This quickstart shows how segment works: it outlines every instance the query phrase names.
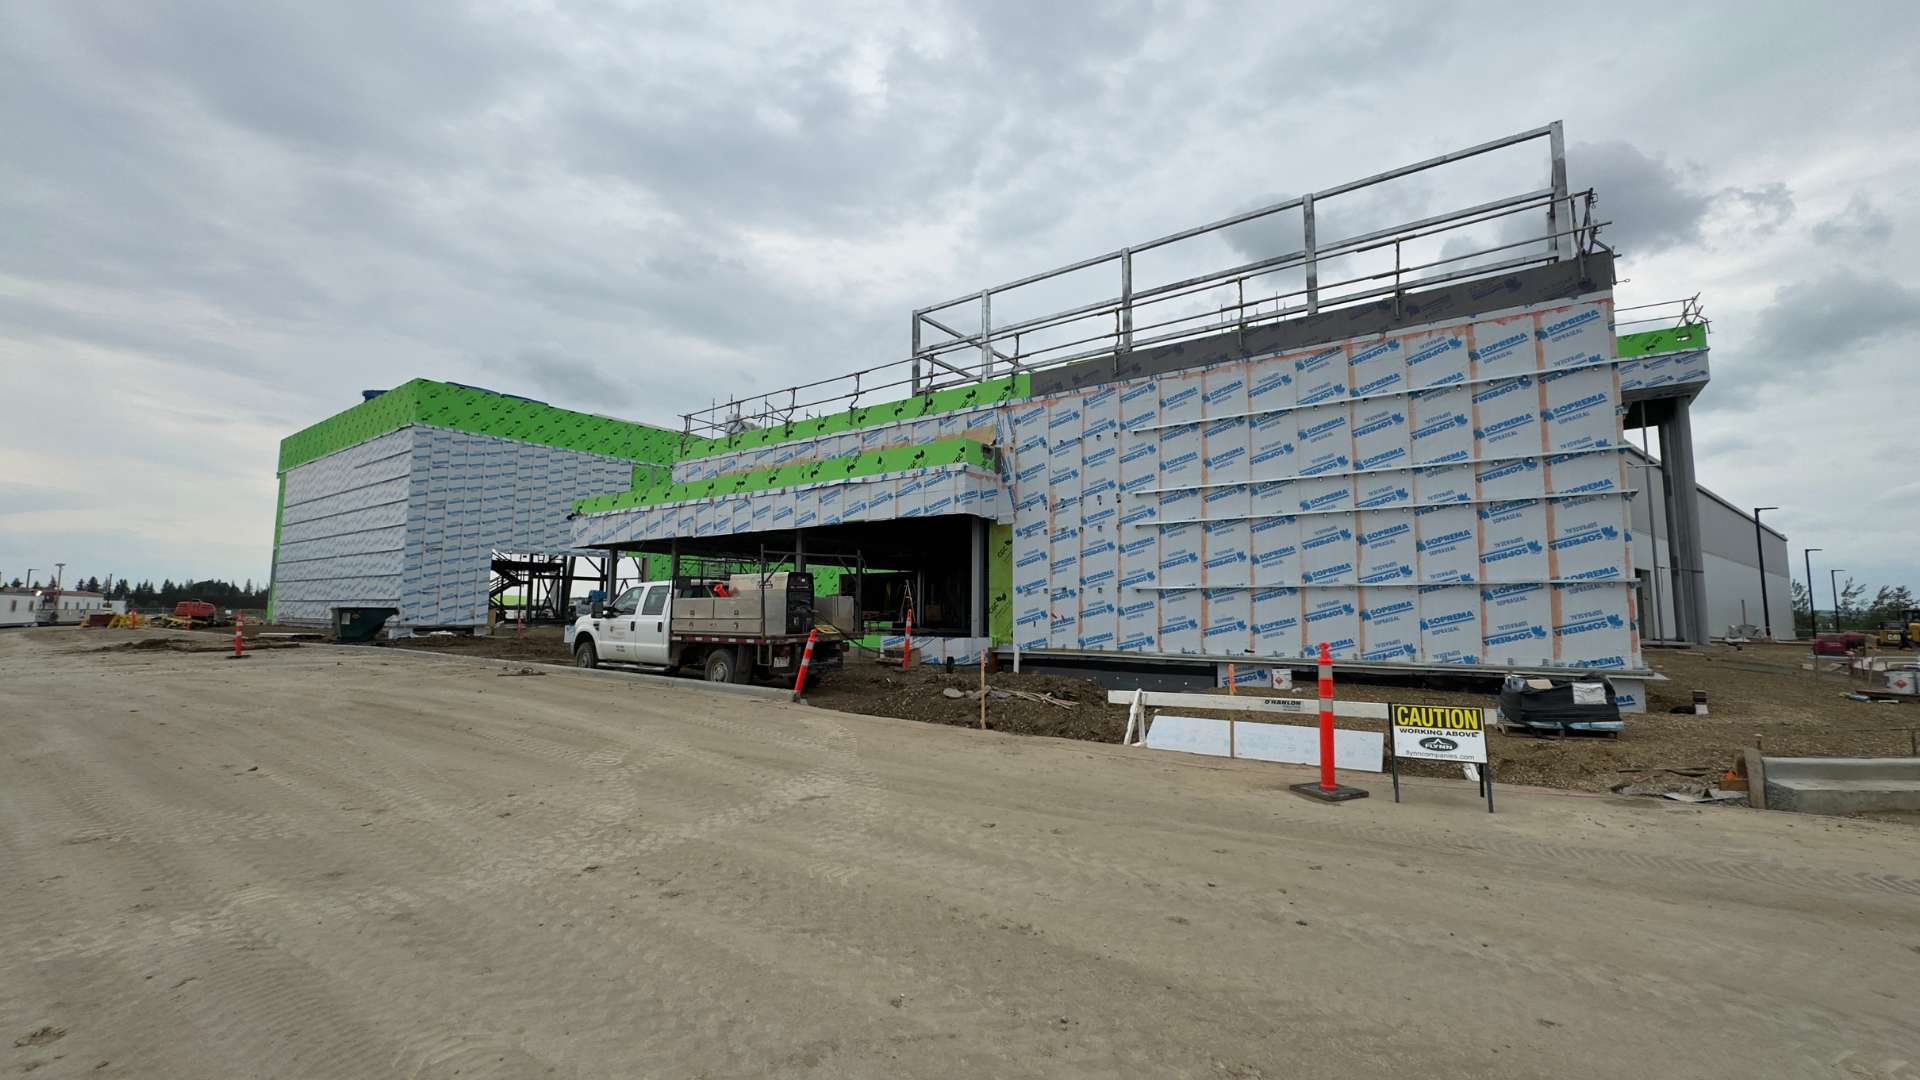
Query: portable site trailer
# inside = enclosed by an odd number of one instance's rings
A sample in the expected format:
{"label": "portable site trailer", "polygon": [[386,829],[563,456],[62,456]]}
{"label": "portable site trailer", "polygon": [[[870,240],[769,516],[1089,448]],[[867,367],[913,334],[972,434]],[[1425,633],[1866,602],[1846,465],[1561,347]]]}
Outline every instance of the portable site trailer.
{"label": "portable site trailer", "polygon": [[80,625],[93,613],[123,614],[126,609],[126,601],[109,599],[100,593],[83,591],[55,589],[42,589],[36,595],[36,614],[40,625]]}
{"label": "portable site trailer", "polygon": [[0,628],[9,627],[29,627],[37,624],[37,591],[5,589],[0,591]]}

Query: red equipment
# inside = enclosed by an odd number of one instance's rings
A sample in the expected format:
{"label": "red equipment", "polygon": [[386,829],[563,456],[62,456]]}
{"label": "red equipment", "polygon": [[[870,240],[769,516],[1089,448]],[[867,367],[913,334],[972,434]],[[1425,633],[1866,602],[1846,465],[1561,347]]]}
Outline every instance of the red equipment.
{"label": "red equipment", "polygon": [[210,602],[191,600],[184,600],[177,603],[173,613],[175,618],[211,621],[217,614],[217,608]]}
{"label": "red equipment", "polygon": [[1867,635],[1858,631],[1819,633],[1813,639],[1812,650],[1815,655],[1844,656],[1867,650],[1868,642]]}

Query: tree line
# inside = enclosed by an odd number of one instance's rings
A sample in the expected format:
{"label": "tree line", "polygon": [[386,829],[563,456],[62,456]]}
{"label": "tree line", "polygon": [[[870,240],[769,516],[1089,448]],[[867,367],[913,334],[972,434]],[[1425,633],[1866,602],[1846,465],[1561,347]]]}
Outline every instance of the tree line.
{"label": "tree line", "polygon": [[[182,600],[206,601],[218,607],[245,610],[264,609],[267,603],[268,590],[265,586],[257,588],[251,578],[239,584],[230,581],[211,579],[177,582],[166,578],[157,586],[148,579],[133,584],[122,578],[105,589],[97,577],[82,579],[74,577],[64,586],[72,590],[105,593],[109,599],[126,600],[131,610],[169,610]],[[18,590],[28,586],[16,576],[8,586]],[[47,582],[36,582],[33,587],[46,587]]]}
{"label": "tree line", "polygon": [[1866,596],[1866,586],[1849,577],[1845,579],[1837,595],[1837,609],[1819,608],[1809,594],[1805,583],[1794,579],[1792,586],[1797,630],[1803,635],[1813,632],[1817,609],[1818,630],[1873,630],[1885,623],[1904,620],[1908,612],[1920,607],[1909,588],[1902,586],[1881,586],[1869,600]]}

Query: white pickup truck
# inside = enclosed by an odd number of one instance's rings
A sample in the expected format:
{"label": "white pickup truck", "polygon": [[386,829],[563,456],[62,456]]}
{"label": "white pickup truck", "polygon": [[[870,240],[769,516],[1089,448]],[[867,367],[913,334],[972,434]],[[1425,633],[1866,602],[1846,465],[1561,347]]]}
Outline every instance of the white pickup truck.
{"label": "white pickup truck", "polygon": [[[640,583],[576,621],[572,641],[576,665],[590,669],[604,663],[635,664],[701,673],[707,681],[741,683],[781,676],[791,679],[799,665],[809,633],[815,629],[812,574],[802,572],[736,574],[726,579],[692,578]],[[809,676],[810,683],[842,663],[844,640],[837,630],[823,629],[817,640]]]}

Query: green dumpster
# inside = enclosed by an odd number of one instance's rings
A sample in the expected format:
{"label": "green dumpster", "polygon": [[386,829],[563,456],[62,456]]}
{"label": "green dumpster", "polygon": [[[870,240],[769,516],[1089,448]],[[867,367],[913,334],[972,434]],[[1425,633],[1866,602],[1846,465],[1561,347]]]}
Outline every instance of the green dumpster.
{"label": "green dumpster", "polygon": [[374,640],[388,618],[398,615],[398,609],[391,607],[338,607],[333,609],[333,631],[335,639],[342,643],[362,643]]}

